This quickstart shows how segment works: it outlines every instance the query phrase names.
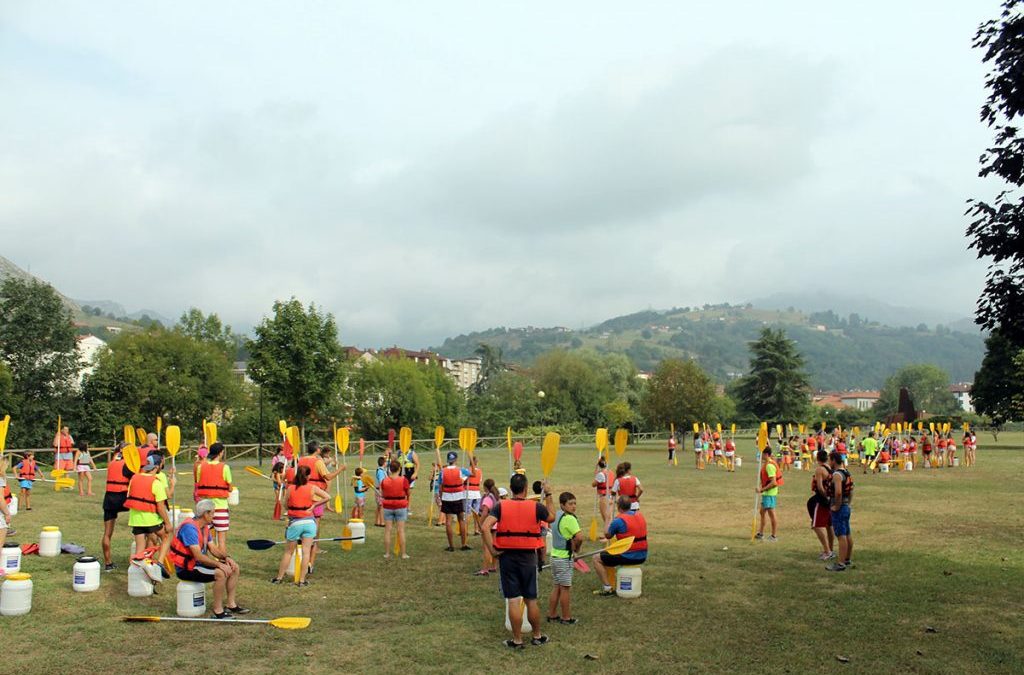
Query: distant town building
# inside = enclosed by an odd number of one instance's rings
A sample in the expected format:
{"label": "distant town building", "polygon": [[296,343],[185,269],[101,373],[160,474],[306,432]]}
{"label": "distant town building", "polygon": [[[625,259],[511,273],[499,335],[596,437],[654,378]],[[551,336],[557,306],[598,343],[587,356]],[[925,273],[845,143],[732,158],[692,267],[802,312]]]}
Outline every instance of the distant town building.
{"label": "distant town building", "polygon": [[482,372],[482,360],[476,356],[466,359],[453,359],[430,351],[408,350],[395,346],[377,351],[372,349],[362,350],[353,346],[348,346],[343,348],[349,360],[357,367],[384,358],[409,359],[416,363],[427,365],[437,365],[443,369],[461,390],[466,391],[480,380]]}
{"label": "distant town building", "polygon": [[972,383],[959,383],[950,385],[949,389],[956,399],[959,406],[963,411],[973,413],[974,409],[971,397]]}
{"label": "distant town building", "polygon": [[466,359],[454,359],[450,360],[451,368],[448,373],[453,379],[458,387],[463,390],[467,390],[479,382],[482,372],[482,359],[477,357]]}
{"label": "distant town building", "polygon": [[849,408],[861,411],[870,410],[880,398],[880,392],[876,391],[834,391],[830,392],[818,392],[812,396],[812,403],[817,406],[830,406],[836,409],[844,409]]}
{"label": "distant town building", "polygon": [[89,334],[77,336],[77,351],[79,359],[82,364],[82,368],[79,372],[78,383],[79,387],[84,381],[85,377],[92,374],[95,370],[95,362],[100,351],[105,348],[107,343],[99,337]]}

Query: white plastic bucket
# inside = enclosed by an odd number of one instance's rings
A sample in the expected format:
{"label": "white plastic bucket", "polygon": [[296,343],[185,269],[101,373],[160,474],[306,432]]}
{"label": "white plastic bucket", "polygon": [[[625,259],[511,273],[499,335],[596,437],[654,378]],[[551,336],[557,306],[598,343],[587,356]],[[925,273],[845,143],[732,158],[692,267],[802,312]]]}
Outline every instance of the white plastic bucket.
{"label": "white plastic bucket", "polygon": [[735,468],[738,468],[742,466],[742,458],[738,456],[736,456],[734,460],[734,464]]}
{"label": "white plastic bucket", "polygon": [[553,535],[550,528],[547,528],[545,538],[545,548],[546,554],[550,555],[553,548]]}
{"label": "white plastic bucket", "polygon": [[177,615],[181,617],[195,618],[203,616],[206,612],[206,604],[205,585],[197,582],[183,581],[178,581],[176,593],[177,599]]}
{"label": "white plastic bucket", "polygon": [[18,497],[13,495],[12,496],[11,501],[8,505],[8,510],[11,517],[15,516],[18,512]]}
{"label": "white plastic bucket", "polygon": [[348,521],[348,526],[352,537],[360,537],[351,541],[354,544],[362,545],[366,543],[365,532],[366,534],[366,528],[363,520],[353,518]]}
{"label": "white plastic bucket", "polygon": [[6,542],[0,552],[0,569],[7,575],[13,574],[20,571],[21,558],[22,556],[20,546],[14,542]]}
{"label": "white plastic bucket", "polygon": [[153,595],[154,591],[153,584],[146,572],[139,566],[130,564],[128,568],[127,579],[128,577],[128,594],[132,597],[147,597]]}
{"label": "white plastic bucket", "polygon": [[237,487],[233,487],[228,497],[227,502],[229,506],[238,506],[240,498],[239,491]]}
{"label": "white plastic bucket", "polygon": [[[522,609],[521,629],[524,634],[532,632],[532,626],[528,619],[525,601],[521,598],[514,598],[513,601],[520,602]],[[505,627],[507,631],[511,632],[512,628],[508,609],[510,600],[506,599],[505,602],[506,606],[505,615]]]}
{"label": "white plastic bucket", "polygon": [[6,576],[0,588],[0,616],[17,616],[29,613],[31,609],[33,585],[29,574],[20,572]]}
{"label": "white plastic bucket", "polygon": [[796,470],[801,470],[802,468],[802,461],[800,460],[795,460],[793,463],[793,468]]}
{"label": "white plastic bucket", "polygon": [[54,526],[45,526],[40,534],[38,554],[42,557],[58,557],[61,552],[62,535],[58,527]]}
{"label": "white plastic bucket", "polygon": [[953,457],[952,462],[952,466],[954,467],[958,467],[959,465],[959,457]]}
{"label": "white plastic bucket", "polygon": [[879,464],[879,469],[881,473],[888,473],[889,471],[889,464]]}
{"label": "white plastic bucket", "polygon": [[616,593],[619,597],[628,598],[635,598],[641,596],[642,586],[642,577],[643,571],[641,566],[634,566],[624,565],[616,568]]}
{"label": "white plastic bucket", "polygon": [[99,589],[101,580],[101,568],[100,564],[96,558],[91,556],[83,556],[78,558],[73,568],[73,590],[77,592],[90,592]]}
{"label": "white plastic bucket", "polygon": [[904,469],[907,471],[912,471],[914,468],[914,464],[913,462],[909,460],[905,462]]}

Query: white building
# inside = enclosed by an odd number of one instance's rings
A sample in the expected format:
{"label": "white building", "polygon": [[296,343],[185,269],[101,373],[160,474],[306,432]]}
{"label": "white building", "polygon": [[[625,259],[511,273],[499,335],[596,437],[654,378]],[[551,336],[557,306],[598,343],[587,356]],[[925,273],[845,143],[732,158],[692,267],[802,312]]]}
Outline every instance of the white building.
{"label": "white building", "polygon": [[959,406],[963,411],[973,413],[974,409],[971,395],[972,383],[959,383],[950,385],[949,389],[956,399]]}
{"label": "white building", "polygon": [[482,359],[477,357],[466,359],[454,359],[450,360],[450,368],[448,371],[449,376],[452,377],[458,387],[462,390],[467,390],[479,381],[482,373]]}
{"label": "white building", "polygon": [[77,351],[79,360],[82,364],[78,379],[78,384],[80,387],[86,376],[92,374],[95,369],[95,362],[100,351],[108,344],[103,340],[91,334],[83,335],[77,336]]}

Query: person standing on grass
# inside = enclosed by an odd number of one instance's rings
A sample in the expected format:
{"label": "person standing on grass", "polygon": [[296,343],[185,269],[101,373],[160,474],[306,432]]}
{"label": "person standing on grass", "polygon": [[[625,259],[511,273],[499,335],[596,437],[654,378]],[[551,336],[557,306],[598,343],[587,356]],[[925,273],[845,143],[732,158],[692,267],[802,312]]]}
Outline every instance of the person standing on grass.
{"label": "person standing on grass", "polygon": [[228,503],[228,498],[232,490],[233,479],[230,467],[222,461],[224,447],[222,443],[216,442],[210,446],[207,458],[199,463],[195,473],[195,495],[197,500],[212,499],[216,508],[213,521],[217,545],[220,550],[227,551],[227,534],[230,528],[230,513]]}
{"label": "person standing on grass", "polygon": [[947,452],[946,457],[946,467],[953,467],[957,448],[955,440],[951,432],[947,436],[947,444],[946,448]]}
{"label": "person standing on grass", "polygon": [[766,541],[777,542],[777,529],[776,508],[780,473],[777,465],[774,461],[772,456],[773,452],[770,446],[763,449],[760,476],[760,484],[756,491],[761,495],[760,514],[760,525],[755,539],[764,539],[765,522],[767,518],[770,522],[771,532]]}
{"label": "person standing on grass", "polygon": [[861,443],[863,450],[863,454],[865,461],[863,473],[867,473],[869,467],[873,464],[878,451],[878,443],[875,437],[874,431],[870,431],[867,436]]}
{"label": "person standing on grass", "polygon": [[[0,548],[4,544],[8,533],[15,534],[15,530],[11,527],[12,523],[12,517],[9,510],[9,505],[13,502],[13,497],[7,482],[6,473],[8,462],[6,458],[0,455]],[[0,569],[0,575],[5,571]]]}
{"label": "person standing on grass", "polygon": [[454,551],[454,525],[456,521],[460,527],[461,550],[466,551],[471,550],[468,545],[465,515],[465,480],[462,469],[457,465],[458,453],[451,451],[446,455],[447,465],[441,471],[440,475],[441,503],[441,512],[446,515],[445,526],[448,546],[445,550],[450,553]]}
{"label": "person standing on grass", "polygon": [[475,455],[471,454],[469,467],[463,471],[466,482],[465,517],[465,522],[472,520],[474,535],[479,534],[479,516],[481,499],[482,499],[481,487],[483,479],[481,470]]}
{"label": "person standing on grass", "polygon": [[146,443],[138,448],[141,464],[145,465],[147,456],[149,452],[155,452],[159,450],[158,443],[158,438],[155,433],[149,432],[146,437]]}
{"label": "person standing on grass", "polygon": [[[318,526],[314,516],[316,506],[328,503],[330,494],[310,480],[310,469],[308,465],[300,465],[296,471],[293,482],[288,488],[286,501],[288,521],[285,535],[286,543],[277,576],[271,579],[271,583],[280,584],[290,565],[297,546],[302,545],[302,561],[309,561],[313,553]],[[310,571],[311,565],[303,564],[296,586],[303,587],[308,586],[307,577]]]}
{"label": "person standing on grass", "polygon": [[74,462],[78,479],[79,496],[93,496],[92,477],[91,473],[97,469],[88,449],[88,445],[84,440],[79,442],[74,454]]}
{"label": "person standing on grass", "polygon": [[[480,512],[478,518],[478,523],[482,528],[482,523],[489,514],[492,509],[501,499],[500,492],[493,479],[486,479],[483,484],[483,497],[481,500]],[[497,572],[496,563],[487,546],[482,546],[483,564],[481,569],[474,573],[474,576],[487,576],[493,572]]]}
{"label": "person standing on grass", "polygon": [[363,467],[357,467],[354,471],[353,486],[354,504],[351,513],[351,518],[356,519],[363,519],[366,497],[366,492],[370,489],[366,484],[362,477],[363,471]]}
{"label": "person standing on grass", "polygon": [[[323,448],[312,440],[307,443],[307,455],[299,459],[297,465],[308,467],[308,483],[327,493],[330,482],[346,469],[344,463],[333,471],[328,471],[326,463],[322,455]],[[316,522],[317,530],[315,538],[319,536],[321,521],[328,502],[319,503],[313,507],[313,516]],[[309,573],[313,571],[316,558],[320,549],[318,544],[314,542],[310,554],[305,559]]]}
{"label": "person standing on grass", "polygon": [[826,561],[835,557],[834,546],[834,533],[831,525],[830,508],[831,470],[828,463],[828,454],[823,450],[819,450],[816,455],[817,465],[814,470],[811,483],[812,494],[807,503],[807,508],[811,521],[811,526],[823,549],[819,560]]}
{"label": "person standing on grass", "polygon": [[606,527],[611,518],[611,508],[609,498],[609,494],[611,487],[611,483],[606,460],[602,454],[598,460],[594,479],[591,484],[596,490],[598,506],[603,525]]}
{"label": "person standing on grass", "polygon": [[[536,646],[546,644],[549,640],[540,630],[541,617],[537,599],[537,546],[543,544],[540,523],[551,523],[554,519],[550,490],[544,483],[545,505],[527,499],[527,477],[517,474],[510,477],[510,487],[513,497],[495,504],[483,522],[481,531],[484,545],[498,561],[502,595],[507,601],[509,619],[513,635],[512,639],[504,641],[505,646],[514,649],[523,649],[521,598],[525,602],[529,621],[532,627],[532,644]],[[493,536],[491,530],[496,526]]]}
{"label": "person standing on grass", "polygon": [[700,469],[702,464],[703,454],[703,442],[701,434],[698,432],[693,433],[693,447],[695,459],[695,468]]}
{"label": "person standing on grass", "polygon": [[101,540],[101,548],[105,564],[104,571],[109,573],[117,568],[112,559],[111,542],[118,517],[120,513],[129,511],[125,504],[128,494],[129,484],[133,475],[126,466],[120,451],[124,444],[119,442],[107,467],[107,474],[105,490],[103,501],[103,534]]}
{"label": "person standing on grass", "polygon": [[15,471],[18,477],[20,490],[19,502],[21,510],[32,511],[31,500],[31,493],[38,468],[33,451],[27,451],[20,462],[15,467]]}
{"label": "person standing on grass", "polygon": [[631,536],[635,537],[633,543],[625,553],[617,555],[601,552],[594,564],[594,569],[603,587],[594,591],[594,595],[605,596],[616,595],[612,585],[614,578],[614,568],[625,565],[641,565],[646,561],[648,552],[647,525],[644,517],[641,512],[632,510],[630,500],[625,496],[619,496],[617,500],[618,515],[607,527],[605,534],[607,540],[627,538]]}
{"label": "person standing on grass", "polygon": [[389,467],[389,475],[379,482],[379,492],[382,503],[382,516],[384,524],[384,545],[385,549],[384,558],[389,560],[392,550],[392,527],[395,526],[399,549],[399,553],[402,559],[410,558],[406,551],[405,524],[408,518],[409,503],[411,486],[409,481],[402,472],[402,466],[398,460],[391,460]]}
{"label": "person standing on grass", "polygon": [[553,587],[549,602],[547,622],[558,622],[564,625],[572,625],[577,623],[577,619],[572,617],[570,595],[573,573],[573,555],[578,553],[583,542],[583,534],[576,515],[577,504],[575,496],[569,492],[562,492],[559,497],[560,510],[558,511],[552,529],[552,547],[551,560]]}
{"label": "person standing on grass", "polygon": [[[141,471],[131,477],[124,505],[129,511],[129,525],[135,540],[136,552],[131,562],[141,567],[154,583],[163,582],[163,569],[155,561],[163,560],[172,533],[170,527],[171,519],[166,510],[167,493],[165,485],[157,475],[161,468],[163,459],[160,453],[149,453],[146,464],[141,467]],[[149,537],[160,543],[160,550],[149,545]]]}
{"label": "person standing on grass", "polygon": [[611,489],[614,496],[625,496],[630,498],[633,510],[638,510],[640,506],[639,501],[644,491],[638,478],[631,474],[631,463],[627,461],[620,464],[616,469],[616,478]]}
{"label": "person standing on grass", "polygon": [[675,457],[676,447],[676,439],[674,434],[671,434],[668,439],[668,463],[671,464],[673,463]]}
{"label": "person standing on grass", "polygon": [[969,467],[974,465],[975,461],[976,437],[972,431],[965,431],[962,443],[964,447],[965,456],[964,457],[964,465]]}
{"label": "person standing on grass", "polygon": [[377,467],[375,471],[374,482],[378,489],[375,492],[375,501],[376,505],[375,522],[375,527],[385,527],[385,523],[383,511],[383,500],[380,488],[384,479],[388,477],[388,470],[386,467],[387,461],[384,456],[377,457]]}
{"label": "person standing on grass", "polygon": [[210,530],[214,518],[215,506],[212,500],[204,499],[195,504],[194,517],[184,521],[178,526],[169,548],[169,557],[179,580],[206,584],[213,583],[213,595],[212,610],[214,619],[231,619],[235,616],[249,614],[252,610],[240,606],[236,599],[236,589],[240,574],[240,566],[223,551],[217,547]]}
{"label": "person standing on grass", "polygon": [[55,452],[54,459],[54,468],[70,472],[74,472],[74,460],[75,442],[70,433],[68,426],[63,426],[55,436],[52,444]]}
{"label": "person standing on grass", "polygon": [[833,528],[839,544],[839,559],[827,565],[826,569],[835,572],[840,572],[852,566],[852,557],[853,543],[850,527],[850,522],[853,482],[851,474],[842,464],[842,459],[836,451],[829,455],[829,465],[832,470],[831,491],[831,516]]}

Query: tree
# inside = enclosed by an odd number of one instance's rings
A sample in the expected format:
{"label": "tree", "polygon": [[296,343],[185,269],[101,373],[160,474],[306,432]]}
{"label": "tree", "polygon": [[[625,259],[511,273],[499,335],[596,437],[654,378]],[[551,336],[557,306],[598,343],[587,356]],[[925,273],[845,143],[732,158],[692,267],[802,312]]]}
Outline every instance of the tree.
{"label": "tree", "polygon": [[979,370],[975,375],[971,396],[974,407],[978,413],[987,415],[997,427],[1008,421],[1024,419],[1024,374],[1019,367],[1018,360],[1024,357],[1024,349],[1020,349],[1004,336],[1000,329],[995,329],[986,340],[986,354]]}
{"label": "tree", "polygon": [[479,380],[473,386],[475,391],[480,392],[486,385],[489,380],[505,369],[505,365],[503,361],[503,356],[502,349],[486,343],[479,343],[474,352],[481,360],[481,372]]}
{"label": "tree", "polygon": [[467,418],[478,430],[482,436],[500,435],[509,426],[516,430],[540,424],[539,405],[543,402],[537,395],[536,387],[529,377],[519,372],[505,371],[491,378],[481,392],[471,392],[467,400]]}
{"label": "tree", "polygon": [[255,329],[256,339],[246,342],[251,355],[248,370],[252,380],[264,388],[264,396],[279,406],[287,419],[296,420],[302,425],[328,410],[337,400],[344,374],[344,357],[338,338],[334,317],[328,313],[321,313],[312,303],[306,310],[295,297],[286,302],[274,301],[272,318],[264,319]]}
{"label": "tree", "polygon": [[604,426],[610,429],[614,429],[627,427],[632,427],[635,421],[636,415],[631,406],[624,400],[618,399],[602,405],[602,411],[604,418]]}
{"label": "tree", "polygon": [[975,35],[974,47],[984,51],[982,62],[991,65],[984,84],[990,93],[981,110],[981,118],[995,133],[993,144],[981,156],[980,177],[996,176],[1007,184],[1007,189],[999,193],[991,204],[980,200],[970,200],[967,213],[974,218],[966,232],[978,257],[990,259],[985,286],[977,305],[976,322],[990,330],[1000,327],[1006,339],[1019,347],[1024,347],[1024,197],[1020,190],[1024,182],[1024,149],[1016,122],[1024,112],[1024,16],[1019,0],[1004,0],[999,18],[983,22]]}
{"label": "tree", "polygon": [[205,316],[200,309],[192,307],[180,317],[175,330],[198,341],[215,345],[224,352],[229,361],[233,361],[237,352],[238,344],[238,339],[232,332],[230,326],[223,325],[216,312]]}
{"label": "tree", "polygon": [[38,281],[9,277],[0,284],[0,360],[5,364],[10,376],[11,386],[8,397],[12,422],[8,443],[12,447],[27,447],[48,446],[53,436],[58,415],[67,417],[76,395],[77,375],[81,366],[70,312],[52,286]]}
{"label": "tree", "polygon": [[[410,426],[418,436],[431,433],[435,425],[447,423],[445,428],[452,428],[458,420],[449,418],[442,420],[438,405],[439,401],[446,401],[451,393],[447,390],[438,392],[433,388],[442,381],[429,371],[440,371],[439,366],[419,364],[404,358],[390,358],[365,364],[354,370],[350,379],[353,399],[352,414],[353,421],[363,435],[370,438],[384,438],[389,429]],[[454,387],[449,378],[441,371],[449,386]]]}
{"label": "tree", "polygon": [[902,368],[887,379],[880,393],[880,398],[872,409],[876,417],[894,414],[898,408],[900,388],[907,388],[916,410],[934,415],[947,415],[955,413],[958,409],[955,398],[949,390],[949,376],[943,369],[931,364],[912,364]]}
{"label": "tree", "polygon": [[240,386],[224,353],[216,345],[198,341],[177,331],[155,329],[145,333],[122,334],[98,355],[93,373],[84,380],[82,395],[84,404],[89,413],[82,423],[82,435],[92,443],[109,442],[126,423],[152,429],[158,415],[164,418],[165,424],[179,424],[183,430],[192,429],[198,435],[202,420],[232,409],[240,400]]}
{"label": "tree", "polygon": [[801,419],[808,408],[810,389],[808,378],[804,370],[804,359],[795,347],[795,343],[787,338],[784,330],[766,327],[761,330],[759,339],[750,345],[751,357],[749,374],[741,379],[736,389],[740,405],[747,411],[761,420],[786,420],[795,421]]}
{"label": "tree", "polygon": [[672,423],[679,429],[690,427],[693,422],[711,422],[717,412],[715,386],[710,378],[695,361],[670,358],[661,362],[648,382],[640,407],[641,413],[648,426],[653,429],[668,429]]}
{"label": "tree", "polygon": [[605,420],[602,406],[616,398],[616,393],[609,374],[600,366],[600,359],[584,350],[573,352],[556,349],[544,353],[537,359],[531,372],[535,384],[539,391],[545,391],[545,397],[540,404],[541,421],[545,424],[568,424],[579,423],[588,428],[597,428]]}

